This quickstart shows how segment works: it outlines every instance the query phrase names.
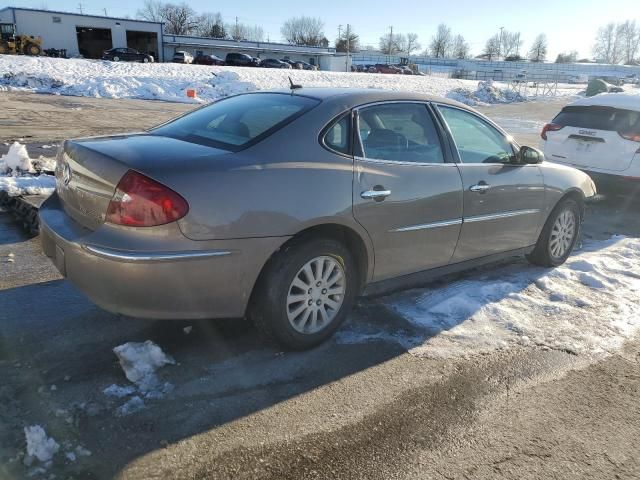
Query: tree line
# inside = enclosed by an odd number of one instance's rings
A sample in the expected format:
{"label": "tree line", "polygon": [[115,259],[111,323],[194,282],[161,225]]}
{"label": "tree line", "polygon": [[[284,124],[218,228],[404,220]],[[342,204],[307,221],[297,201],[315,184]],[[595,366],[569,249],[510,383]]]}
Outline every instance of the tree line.
{"label": "tree line", "polygon": [[[145,0],[143,7],[137,11],[137,17],[145,20],[163,22],[165,34],[194,35],[206,37],[261,42],[266,40],[262,26],[246,24],[238,21],[225,22],[220,12],[210,12],[198,13],[186,3],[166,3],[159,0]],[[454,33],[448,25],[441,23],[424,49],[416,32],[405,33],[395,32],[391,26],[388,32],[380,37],[377,51],[387,55],[404,55],[408,57],[419,53],[429,57],[465,59],[472,56],[470,46],[463,35]],[[596,61],[614,64],[636,64],[640,62],[640,27],[633,19],[620,23],[609,23],[598,30],[592,50]],[[504,29],[488,38],[478,58],[513,61],[528,60],[534,62],[546,62],[549,49],[547,37],[544,33],[538,35],[526,51],[520,32]],[[318,17],[298,16],[285,20],[280,30],[283,40],[289,44],[327,47],[331,44],[324,31],[324,22]],[[339,32],[333,43],[338,52],[355,52],[363,50],[377,50],[372,44],[361,47],[359,36],[350,25],[345,25]],[[589,59],[579,59],[576,51],[559,53],[555,63],[589,62]]]}

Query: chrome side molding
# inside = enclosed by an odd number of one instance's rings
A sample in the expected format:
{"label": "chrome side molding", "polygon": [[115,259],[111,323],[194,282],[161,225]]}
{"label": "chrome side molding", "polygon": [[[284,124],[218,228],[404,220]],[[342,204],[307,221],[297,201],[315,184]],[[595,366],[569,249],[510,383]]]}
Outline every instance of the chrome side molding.
{"label": "chrome side molding", "polygon": [[135,252],[116,250],[83,243],[82,248],[87,251],[104,258],[125,262],[155,262],[176,261],[217,257],[231,255],[232,251],[224,250],[183,251],[173,252]]}

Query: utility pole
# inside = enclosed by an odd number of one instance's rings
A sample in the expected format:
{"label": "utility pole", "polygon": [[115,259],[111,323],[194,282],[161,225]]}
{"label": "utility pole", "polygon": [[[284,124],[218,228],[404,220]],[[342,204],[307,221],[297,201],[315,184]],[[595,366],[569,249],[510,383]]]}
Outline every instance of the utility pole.
{"label": "utility pole", "polygon": [[345,71],[347,72],[349,71],[349,67],[350,47],[350,26],[348,23],[346,26],[346,50],[347,52],[345,64]]}
{"label": "utility pole", "polygon": [[103,8],[105,17],[108,16],[107,11],[107,9],[105,8]]}
{"label": "utility pole", "polygon": [[82,3],[79,3],[78,5],[78,9],[81,15],[83,14],[83,7]]}
{"label": "utility pole", "polygon": [[240,35],[239,36],[238,21],[238,16],[236,16],[235,19],[235,34],[234,36],[238,38]]}
{"label": "utility pole", "polygon": [[342,24],[338,25],[338,37],[339,41],[341,39],[341,35],[342,25],[340,25]]}
{"label": "utility pole", "polygon": [[499,47],[498,52],[498,62],[500,59],[501,52],[502,48],[502,44],[503,34],[504,27],[500,27]]}
{"label": "utility pole", "polygon": [[[392,51],[393,35],[393,26],[390,26],[389,44],[388,47],[388,55],[390,56]],[[389,62],[389,57],[388,60]]]}

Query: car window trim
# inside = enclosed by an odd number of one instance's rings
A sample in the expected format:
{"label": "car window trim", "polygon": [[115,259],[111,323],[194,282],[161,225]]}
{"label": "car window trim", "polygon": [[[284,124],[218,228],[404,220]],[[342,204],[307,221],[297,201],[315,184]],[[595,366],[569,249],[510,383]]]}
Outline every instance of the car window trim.
{"label": "car window trim", "polygon": [[[359,149],[358,155],[354,149],[354,158],[360,160],[371,161],[386,164],[411,165],[429,166],[432,165],[443,165],[448,163],[452,163],[448,157],[447,151],[444,147],[444,142],[439,130],[439,126],[431,110],[429,101],[413,100],[387,100],[383,101],[378,101],[359,105],[353,108],[354,116],[354,135],[357,135],[357,145]],[[381,105],[388,105],[392,104],[412,104],[421,105],[425,107],[427,114],[431,119],[436,130],[440,144],[440,148],[443,156],[443,162],[433,163],[435,162],[416,162],[396,160],[380,159],[365,157],[365,152],[360,134],[359,123],[359,111],[366,108]]]}
{"label": "car window trim", "polygon": [[454,155],[457,160],[457,164],[461,165],[508,166],[521,167],[528,166],[524,164],[506,163],[499,162],[489,163],[468,163],[462,162],[457,144],[449,126],[439,108],[449,108],[461,111],[471,115],[475,117],[503,136],[506,141],[511,147],[513,155],[517,155],[520,146],[511,135],[494,122],[471,110],[454,105],[438,102],[432,102],[452,144],[453,145]]}
{"label": "car window trim", "polygon": [[[338,155],[351,159],[354,159],[354,140],[353,136],[354,122],[354,114],[353,109],[350,108],[333,117],[320,131],[318,138],[320,145],[332,153]],[[332,148],[325,143],[326,136],[333,126],[349,115],[350,118],[349,125],[349,139],[348,152],[346,153],[338,151]]]}

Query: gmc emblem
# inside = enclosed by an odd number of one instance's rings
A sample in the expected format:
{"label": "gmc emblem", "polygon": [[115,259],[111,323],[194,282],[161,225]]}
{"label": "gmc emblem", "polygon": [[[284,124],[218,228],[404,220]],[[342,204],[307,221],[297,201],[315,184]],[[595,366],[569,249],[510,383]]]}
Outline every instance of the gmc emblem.
{"label": "gmc emblem", "polygon": [[597,134],[597,132],[592,130],[579,130],[579,134],[591,136],[596,136]]}

